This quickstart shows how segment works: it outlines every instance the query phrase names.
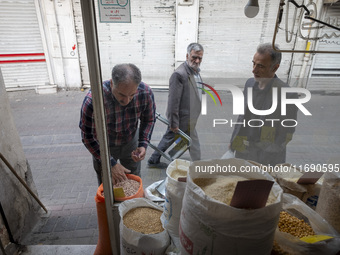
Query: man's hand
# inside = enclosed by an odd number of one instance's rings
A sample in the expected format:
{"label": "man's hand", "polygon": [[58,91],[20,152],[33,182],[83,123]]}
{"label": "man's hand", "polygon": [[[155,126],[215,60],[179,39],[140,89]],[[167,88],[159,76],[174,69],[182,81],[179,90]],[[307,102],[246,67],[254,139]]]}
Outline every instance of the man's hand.
{"label": "man's hand", "polygon": [[131,155],[132,159],[136,162],[140,161],[144,159],[146,154],[146,149],[143,147],[139,147],[131,153]]}
{"label": "man's hand", "polygon": [[130,173],[131,171],[127,169],[123,166],[121,164],[117,163],[115,166],[111,167],[111,172],[113,184],[115,184],[122,181],[127,180],[126,173]]}
{"label": "man's hand", "polygon": [[175,133],[178,133],[179,128],[177,127],[173,127],[175,128],[170,128],[171,131]]}

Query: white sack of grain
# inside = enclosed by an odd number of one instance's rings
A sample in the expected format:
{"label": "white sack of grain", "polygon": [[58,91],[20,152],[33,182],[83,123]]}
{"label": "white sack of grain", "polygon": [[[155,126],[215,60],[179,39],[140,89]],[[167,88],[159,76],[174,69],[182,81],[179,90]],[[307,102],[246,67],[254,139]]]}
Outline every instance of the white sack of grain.
{"label": "white sack of grain", "polygon": [[[190,166],[187,180],[187,184],[184,196],[179,228],[180,236],[181,254],[212,254],[216,255],[235,254],[257,254],[262,255],[271,253],[274,238],[275,230],[277,226],[281,209],[282,188],[275,182],[271,191],[276,198],[274,202],[263,208],[250,210],[246,209],[239,209],[220,202],[206,195],[201,188],[194,183],[192,179],[199,178],[215,178],[217,173],[209,173],[214,169],[210,167],[215,165],[215,170],[220,169],[219,175],[224,177],[236,175],[248,179],[264,179],[274,181],[273,177],[257,168],[259,172],[254,171],[255,166],[244,160],[234,158],[223,160],[197,161]],[[240,172],[241,166],[252,168],[253,172]],[[230,171],[222,172],[229,167]],[[230,172],[236,168],[238,172]],[[210,171],[204,172],[204,167]]]}
{"label": "white sack of grain", "polygon": [[178,159],[173,160],[167,168],[166,172],[167,176],[165,183],[165,197],[164,210],[161,218],[164,228],[168,230],[168,232],[176,247],[179,247],[179,225],[180,215],[182,207],[182,202],[186,186],[186,182],[179,182],[177,177],[186,177],[190,165],[190,161]]}
{"label": "white sack of grain", "polygon": [[122,255],[129,254],[134,254],[139,255],[146,254],[163,255],[167,248],[170,244],[170,239],[169,235],[165,229],[161,232],[154,234],[145,234],[138,232],[126,227],[123,222],[124,215],[134,208],[143,207],[147,207],[156,209],[161,211],[164,209],[151,201],[147,199],[143,198],[134,198],[136,199],[127,200],[119,205],[119,213],[121,218],[120,225],[120,249]]}
{"label": "white sack of grain", "polygon": [[319,198],[316,209],[317,214],[318,213],[334,227],[336,231],[340,232],[340,172],[333,172],[332,173],[330,169],[329,172],[325,173],[323,185],[322,185]]}

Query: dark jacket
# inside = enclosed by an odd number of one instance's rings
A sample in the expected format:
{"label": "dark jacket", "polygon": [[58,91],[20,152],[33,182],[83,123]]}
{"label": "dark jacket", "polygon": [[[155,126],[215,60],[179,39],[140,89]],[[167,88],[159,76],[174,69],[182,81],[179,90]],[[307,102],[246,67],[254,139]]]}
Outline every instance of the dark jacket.
{"label": "dark jacket", "polygon": [[[245,115],[238,115],[237,123],[242,123],[245,119],[246,127],[241,124],[237,124],[234,129],[231,139],[231,148],[237,152],[240,152],[239,157],[243,152],[245,157],[247,157],[248,152],[254,155],[254,149],[256,152],[257,158],[244,158],[253,160],[259,163],[272,164],[284,163],[286,155],[286,146],[291,139],[295,131],[295,127],[290,127],[297,123],[287,119],[297,120],[297,106],[290,104],[287,105],[287,111],[285,116],[281,114],[281,87],[290,87],[276,76],[275,76],[266,87],[266,93],[261,104],[262,106],[256,110],[263,110],[270,109],[273,103],[273,88],[277,88],[277,94],[278,98],[276,110],[272,114],[261,116],[257,116],[251,113],[248,106],[248,88],[253,88],[258,85],[254,78],[248,79],[245,85],[244,92],[244,103]],[[256,119],[262,120],[263,126],[261,127],[249,127],[248,123],[249,119],[249,116]],[[297,93],[287,93],[287,98],[297,98]]]}

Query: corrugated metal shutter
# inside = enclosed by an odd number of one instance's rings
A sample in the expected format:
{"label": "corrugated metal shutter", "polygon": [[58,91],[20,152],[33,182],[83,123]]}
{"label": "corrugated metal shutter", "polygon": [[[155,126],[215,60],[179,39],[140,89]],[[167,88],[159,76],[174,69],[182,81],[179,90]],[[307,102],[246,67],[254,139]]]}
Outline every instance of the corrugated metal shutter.
{"label": "corrugated metal shutter", "polygon": [[[335,54],[317,53],[315,56],[314,64],[308,88],[312,90],[340,90],[340,54]],[[325,26],[321,32],[321,34],[328,33],[326,34],[330,35],[335,32],[339,37],[333,37],[329,39],[325,38],[319,40],[318,45],[318,50],[323,51],[340,51],[340,32],[326,26]],[[325,21],[339,27],[340,25],[340,4],[339,2],[332,5],[326,7]]]}
{"label": "corrugated metal shutter", "polygon": [[[274,1],[266,0],[259,4],[261,9],[255,18],[247,18],[244,13],[244,8],[247,2],[242,2],[231,0],[200,0],[199,34],[198,39],[205,49],[202,65],[202,76],[210,79],[205,82],[211,82],[219,89],[223,89],[223,85],[227,82],[237,85],[243,86],[245,79],[252,77],[252,60],[259,42],[270,42],[272,41],[279,1]],[[289,68],[288,62],[284,59],[278,72],[279,78],[285,78]],[[285,59],[289,55],[283,55]]]}
{"label": "corrugated metal shutter", "polygon": [[[168,81],[174,69],[175,30],[176,24],[175,20],[176,8],[176,0],[156,0],[148,0],[144,1],[131,1],[131,23],[100,23],[97,15],[97,24],[101,59],[102,75],[104,80],[110,78],[112,67],[117,64],[127,62],[136,64],[141,70],[144,82],[150,85],[168,86]],[[80,56],[83,84],[89,84],[88,75],[88,70],[85,45],[83,33],[83,28],[79,1],[74,0],[74,10]],[[99,14],[97,6],[99,1],[95,1],[96,5],[96,13]]]}
{"label": "corrugated metal shutter", "polygon": [[0,66],[4,78],[5,84],[7,90],[25,88],[36,88],[39,86],[44,86],[49,83],[48,73],[44,53],[34,0],[15,0],[8,1],[0,0]]}

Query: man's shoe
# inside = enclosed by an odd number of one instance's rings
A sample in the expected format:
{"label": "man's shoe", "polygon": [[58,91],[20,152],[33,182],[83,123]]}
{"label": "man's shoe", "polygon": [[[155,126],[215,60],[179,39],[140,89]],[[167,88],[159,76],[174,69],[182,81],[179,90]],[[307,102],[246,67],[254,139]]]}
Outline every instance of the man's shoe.
{"label": "man's shoe", "polygon": [[159,162],[155,163],[149,160],[147,164],[147,165],[149,168],[153,168],[166,169],[168,165],[169,164],[167,164],[163,162]]}

